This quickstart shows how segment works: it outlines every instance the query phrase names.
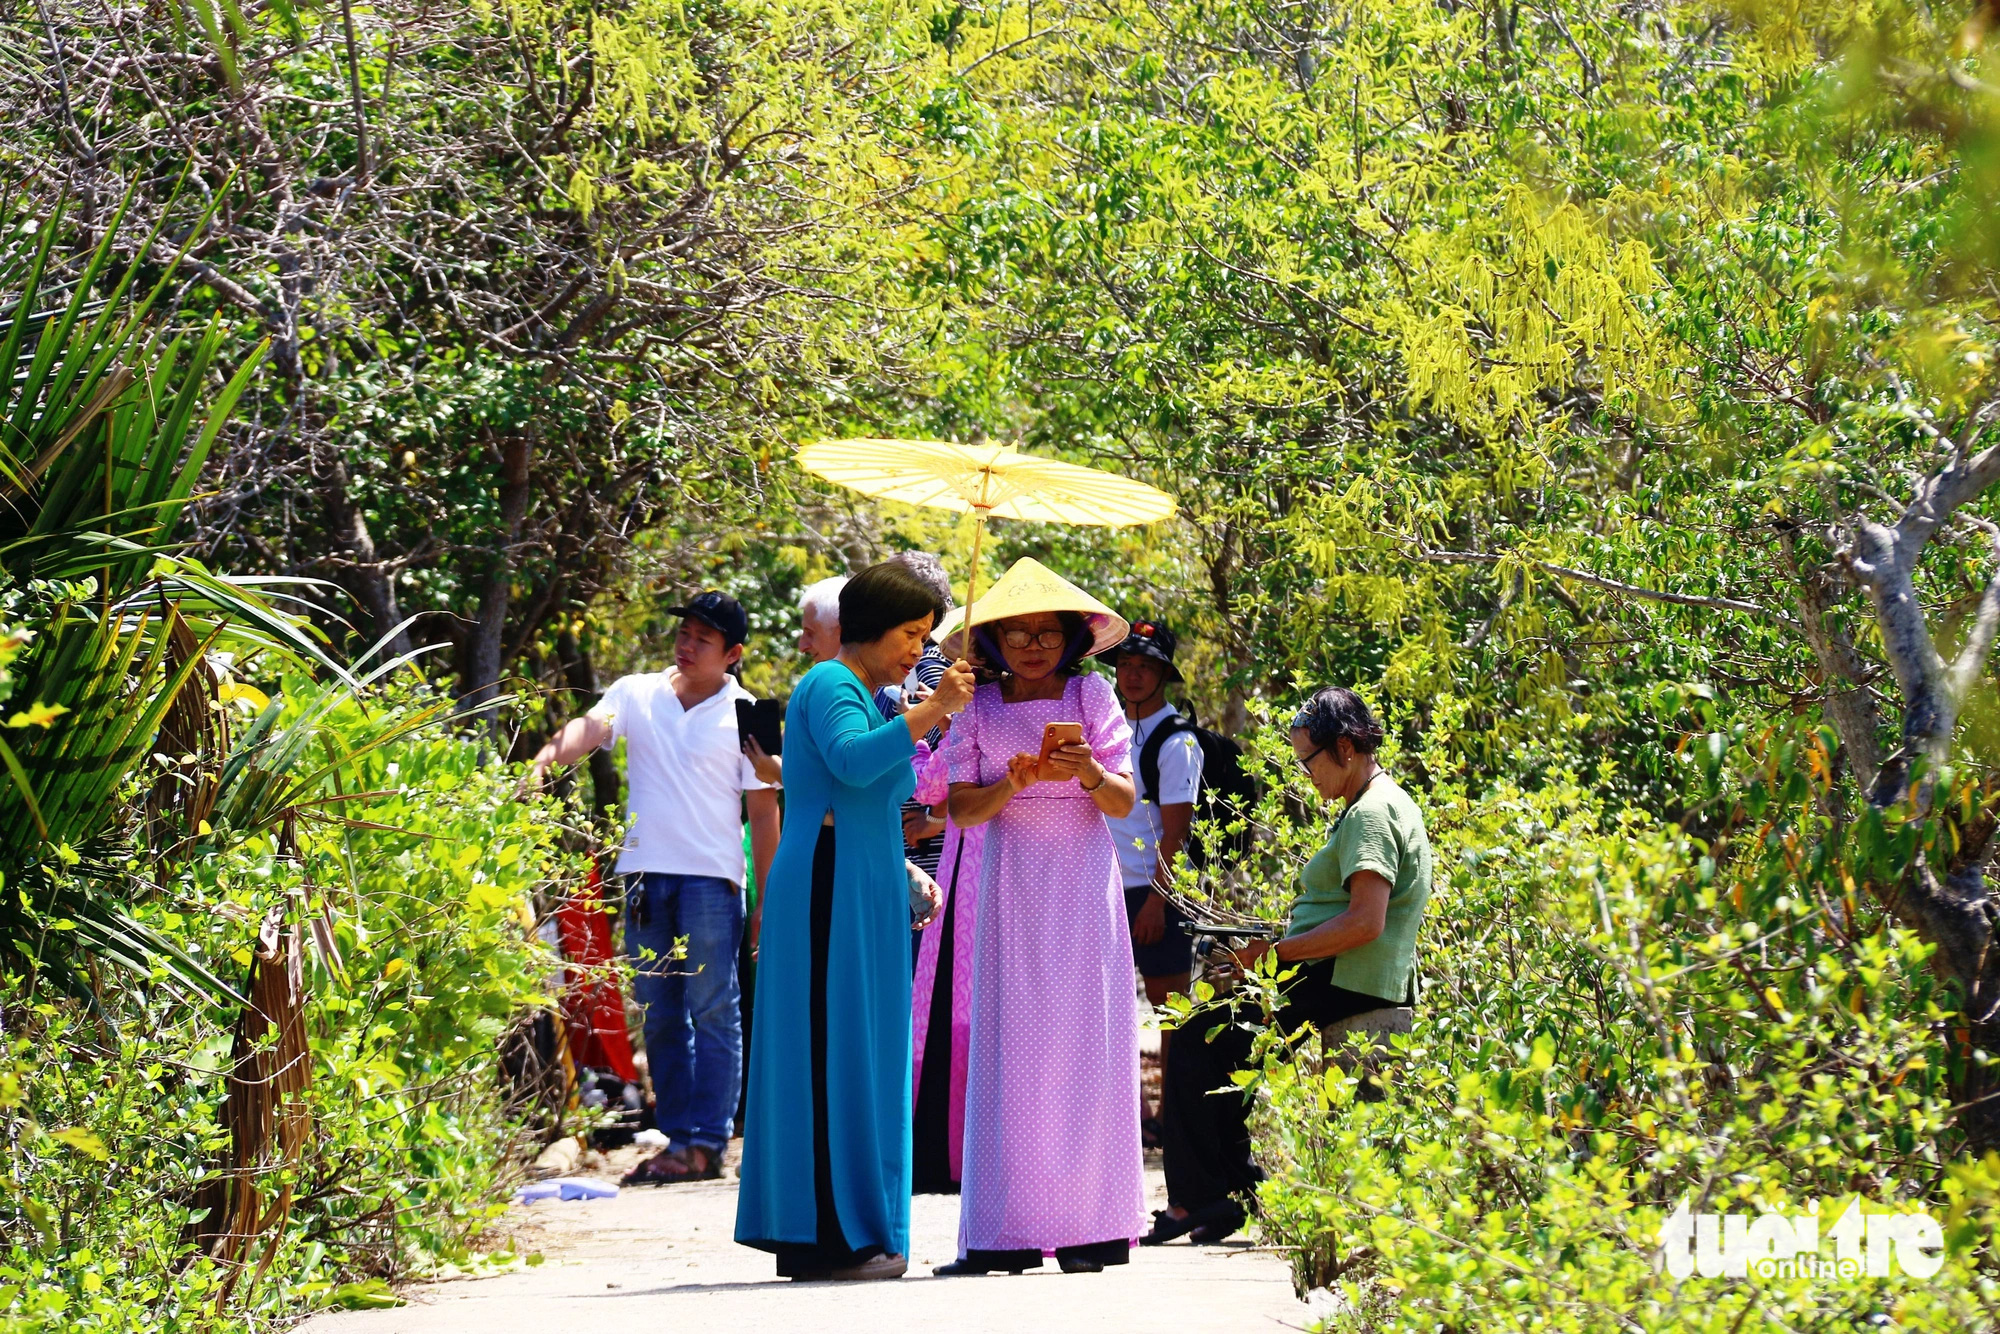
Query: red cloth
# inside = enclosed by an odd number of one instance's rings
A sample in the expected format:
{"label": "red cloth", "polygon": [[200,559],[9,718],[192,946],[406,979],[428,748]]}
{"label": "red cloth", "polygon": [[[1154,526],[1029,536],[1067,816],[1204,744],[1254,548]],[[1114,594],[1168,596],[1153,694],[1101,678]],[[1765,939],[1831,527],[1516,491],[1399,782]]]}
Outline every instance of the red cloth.
{"label": "red cloth", "polygon": [[604,969],[614,957],[608,916],[602,908],[600,871],[594,859],[584,888],[563,901],[555,912],[562,955],[570,965],[562,1004],[573,1060],[577,1066],[608,1070],[630,1083],[638,1080],[621,991]]}

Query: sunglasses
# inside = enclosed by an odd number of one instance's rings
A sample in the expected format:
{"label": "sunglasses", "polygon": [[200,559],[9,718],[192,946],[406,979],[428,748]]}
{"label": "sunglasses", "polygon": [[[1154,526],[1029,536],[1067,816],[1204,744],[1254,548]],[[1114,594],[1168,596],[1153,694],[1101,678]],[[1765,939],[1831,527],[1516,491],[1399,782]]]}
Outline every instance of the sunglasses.
{"label": "sunglasses", "polygon": [[1299,758],[1299,764],[1307,775],[1311,777],[1311,764],[1317,757],[1326,751],[1327,747],[1317,747],[1309,754]]}
{"label": "sunglasses", "polygon": [[1069,637],[1066,632],[1059,630],[1045,630],[1038,633],[1016,628],[1001,631],[1000,636],[1002,642],[1007,648],[1024,649],[1033,644],[1045,649],[1060,649],[1066,645]]}

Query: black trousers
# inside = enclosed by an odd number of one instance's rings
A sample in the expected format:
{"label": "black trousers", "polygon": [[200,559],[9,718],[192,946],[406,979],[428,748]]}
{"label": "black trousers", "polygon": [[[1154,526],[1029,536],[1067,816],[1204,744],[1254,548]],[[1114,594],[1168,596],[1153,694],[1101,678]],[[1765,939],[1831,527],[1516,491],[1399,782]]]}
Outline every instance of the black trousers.
{"label": "black trousers", "polygon": [[[1199,1016],[1175,1034],[1162,1088],[1161,1149],[1170,1205],[1193,1211],[1253,1188],[1263,1177],[1252,1156],[1246,1095],[1229,1081],[1232,1073],[1247,1066],[1255,1036],[1240,1025],[1251,1017],[1234,1015],[1227,1020],[1214,1013]],[[1332,986],[1333,959],[1303,963],[1285,993],[1285,1003],[1276,1016],[1277,1025],[1289,1036],[1309,1022],[1318,1028],[1359,1014],[1403,1003]],[[1225,1024],[1212,1038],[1203,1039],[1219,1023]]]}
{"label": "black trousers", "polygon": [[928,1035],[914,1102],[912,1190],[914,1194],[959,1194],[960,1183],[951,1172],[949,1129],[953,1036],[951,1026],[957,895],[955,883],[948,891],[941,919],[930,928],[941,932],[941,939],[928,1019]]}
{"label": "black trousers", "polygon": [[766,1247],[776,1254],[779,1277],[807,1277],[827,1270],[854,1267],[881,1253],[879,1245],[856,1250],[848,1247],[838,1216],[832,1185],[828,1131],[828,1096],[826,1078],[828,1015],[826,1001],[827,970],[834,901],[835,838],[832,826],[824,826],[815,847],[809,915],[810,963],[810,1047],[812,1102],[814,1121],[814,1183],[818,1237],[815,1244],[776,1243]]}

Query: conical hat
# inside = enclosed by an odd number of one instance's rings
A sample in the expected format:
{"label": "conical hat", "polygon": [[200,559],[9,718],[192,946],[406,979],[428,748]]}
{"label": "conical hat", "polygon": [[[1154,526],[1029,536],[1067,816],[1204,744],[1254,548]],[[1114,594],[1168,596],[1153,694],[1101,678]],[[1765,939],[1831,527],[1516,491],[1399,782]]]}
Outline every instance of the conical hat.
{"label": "conical hat", "polygon": [[[1128,632],[1128,622],[1103,603],[1033,559],[1024,557],[1018,561],[974,604],[970,614],[975,624],[982,627],[1003,619],[1040,612],[1073,612],[1083,615],[1092,632],[1092,643],[1086,655],[1098,653],[1122,643]],[[948,654],[962,653],[964,618],[953,611],[933,635]]]}

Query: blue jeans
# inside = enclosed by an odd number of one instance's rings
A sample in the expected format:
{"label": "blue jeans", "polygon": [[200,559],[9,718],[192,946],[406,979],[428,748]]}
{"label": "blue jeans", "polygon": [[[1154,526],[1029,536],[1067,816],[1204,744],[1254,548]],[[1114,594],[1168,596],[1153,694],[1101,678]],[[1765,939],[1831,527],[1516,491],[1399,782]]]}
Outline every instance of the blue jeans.
{"label": "blue jeans", "polygon": [[[634,997],[643,1012],[644,1043],[656,1102],[655,1123],[675,1147],[691,1145],[719,1151],[731,1137],[742,1077],[742,1033],[737,963],[744,922],[743,896],[734,884],[718,877],[650,872],[628,876],[626,907],[626,948],[635,968]],[[687,953],[682,961],[671,958],[677,937],[686,937]]]}

